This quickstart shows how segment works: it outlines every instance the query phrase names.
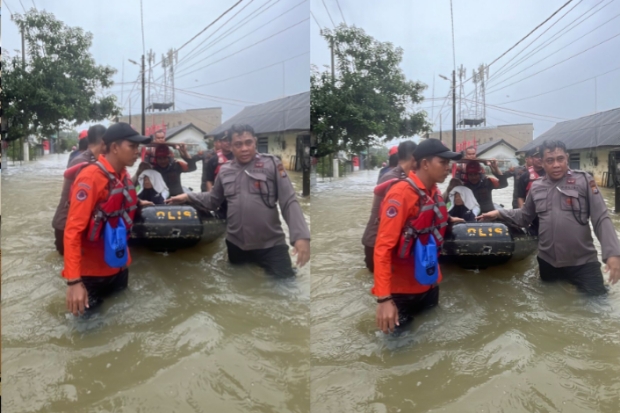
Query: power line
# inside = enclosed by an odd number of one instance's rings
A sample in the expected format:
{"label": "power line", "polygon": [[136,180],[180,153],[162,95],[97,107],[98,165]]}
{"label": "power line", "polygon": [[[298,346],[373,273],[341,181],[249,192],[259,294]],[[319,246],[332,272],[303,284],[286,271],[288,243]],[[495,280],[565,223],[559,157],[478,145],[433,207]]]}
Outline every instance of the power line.
{"label": "power line", "polygon": [[146,55],[145,46],[144,26],[143,13],[143,2],[144,1],[140,0],[140,5],[141,23],[142,39],[143,51],[143,55]]}
{"label": "power line", "polygon": [[322,0],[322,2],[326,10],[328,15],[331,22],[335,29],[336,26],[326,5],[324,0]]}
{"label": "power line", "polygon": [[35,3],[34,0],[32,0],[33,5],[36,11],[37,7]]}
{"label": "power line", "polygon": [[[245,9],[252,4],[253,0],[250,0],[247,4],[238,11],[212,33],[203,40],[186,55],[180,59],[180,60],[177,64],[178,67],[186,61],[191,59],[194,53],[197,49],[214,35]],[[272,0],[268,0],[261,8],[267,4]],[[195,54],[201,53],[201,52],[207,49],[203,49]],[[238,23],[242,24],[244,20]]]}
{"label": "power line", "polygon": [[27,11],[24,6],[22,2],[22,0],[19,0],[20,3],[25,13],[26,11],[27,13]]}
{"label": "power line", "polygon": [[456,67],[455,50],[455,42],[454,29],[453,10],[452,0],[450,0],[450,11],[451,17],[452,35],[452,39],[453,59],[453,70],[456,71]]}
{"label": "power line", "polygon": [[[489,93],[494,93],[500,90],[502,90],[510,86],[532,77],[554,67],[573,58],[597,47],[619,36],[620,36],[620,33],[619,33],[595,45],[565,59],[552,65],[548,67],[523,78],[507,85],[497,89],[486,92]],[[519,72],[520,73],[523,71]]]}
{"label": "power line", "polygon": [[556,14],[564,8],[570,3],[573,1],[569,0],[557,10],[550,16],[537,26],[525,36],[514,45],[501,55],[489,64],[488,66],[490,66],[496,62],[505,55],[512,50],[535,31],[556,15]]}
{"label": "power line", "polygon": [[[195,62],[191,65],[183,69],[179,72],[177,72],[177,75],[183,75],[183,71],[185,71],[190,68],[195,66],[201,62],[224,50],[225,50],[234,44],[245,38],[249,36],[255,35],[255,31],[252,31],[237,39],[220,49],[214,52]],[[308,0],[303,0],[291,8],[282,13],[268,22],[276,21],[275,20],[301,5]],[[261,27],[269,27],[265,25],[261,25]]]}
{"label": "power line", "polygon": [[506,102],[498,103],[495,105],[503,105],[530,99],[537,97],[557,91],[571,87],[576,85],[596,78],[620,69],[620,66],[600,74],[568,85],[558,88],[545,92],[535,95],[519,99]]}
{"label": "power line", "polygon": [[509,59],[506,63],[497,70],[494,75],[490,76],[489,81],[495,77],[500,76],[502,69],[515,59],[537,40],[558,23],[567,15],[579,5],[583,0],[581,0],[577,3],[557,20],[554,22],[546,29],[533,40],[529,43],[515,55]]}
{"label": "power line", "polygon": [[276,36],[309,20],[311,18],[305,18],[299,22],[292,25],[272,35],[250,45],[233,53],[213,62],[189,72],[186,73],[179,77],[183,77],[205,68],[213,65],[235,55],[252,47],[267,40]]}
{"label": "power line", "polygon": [[311,10],[311,15],[313,18],[315,22],[321,31],[323,30],[322,26],[319,23],[315,16],[312,12]]}
{"label": "power line", "polygon": [[619,17],[620,17],[620,14],[618,14],[605,22],[599,25],[592,30],[582,35],[578,38],[543,58],[529,66],[514,74],[506,78],[499,83],[492,86],[497,86],[505,82],[526,70],[545,60],[555,54],[559,52],[569,46],[580,40],[585,36],[597,30],[602,27],[607,23]]}
{"label": "power line", "polygon": [[513,115],[527,118],[539,121],[543,121],[553,123],[558,123],[558,121],[556,120],[545,119],[532,117],[532,116],[523,115],[518,113],[512,113],[508,111],[495,107],[490,107],[490,109],[495,110],[501,111],[501,112]]}
{"label": "power line", "polygon": [[12,18],[13,16],[13,14],[10,8],[6,2],[5,0],[4,3],[4,4],[7,8],[8,9],[11,16]]}
{"label": "power line", "polygon": [[336,0],[336,2],[338,6],[338,8],[342,17],[343,21],[347,27],[348,25],[346,21],[343,13],[338,0]]}
{"label": "power line", "polygon": [[[516,62],[503,71],[500,69],[488,80],[494,80],[513,69],[520,64],[562,37],[575,28],[599,12],[604,8],[611,4],[614,0],[612,0],[608,3],[576,24],[570,27],[573,23],[581,18],[606,0],[602,0],[594,6],[573,20],[548,39],[528,53]],[[495,86],[501,84],[501,82],[494,85]]]}
{"label": "power line", "polygon": [[216,81],[196,86],[190,87],[186,89],[192,89],[211,85],[224,82],[233,79],[247,75],[268,68],[272,67],[293,59],[306,55],[310,53],[309,51],[302,53],[297,55],[263,67],[255,69],[251,71],[240,74]]}

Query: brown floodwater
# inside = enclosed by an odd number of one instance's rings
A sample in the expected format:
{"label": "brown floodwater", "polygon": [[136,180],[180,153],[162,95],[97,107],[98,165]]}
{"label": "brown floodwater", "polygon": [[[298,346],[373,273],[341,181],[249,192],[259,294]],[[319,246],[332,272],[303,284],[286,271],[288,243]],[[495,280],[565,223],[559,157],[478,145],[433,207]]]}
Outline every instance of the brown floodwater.
{"label": "brown floodwater", "polygon": [[[620,285],[614,286],[607,298],[587,298],[566,284],[543,284],[539,279],[535,254],[521,261],[475,272],[448,265],[443,266],[444,279],[440,288],[439,306],[418,317],[406,332],[398,336],[384,336],[375,326],[375,302],[369,291],[373,283],[372,275],[365,269],[361,239],[369,214],[377,171],[362,171],[338,180],[320,182],[312,195],[313,243],[311,313],[311,405],[314,412],[619,412],[620,405]],[[509,188],[493,192],[495,202],[512,205],[512,177]],[[613,205],[613,191],[602,189],[608,205]],[[616,228],[620,228],[620,217],[612,215]]]}
{"label": "brown floodwater", "polygon": [[[128,290],[106,301],[102,309],[89,319],[76,319],[65,310],[65,286],[59,274],[64,262],[54,249],[51,221],[59,198],[67,155],[52,155],[21,166],[5,165],[2,175],[4,218],[2,225],[2,332],[3,412],[309,412],[309,340],[310,266],[300,269],[296,278],[289,280],[275,280],[256,267],[233,267],[227,262],[224,236],[212,243],[168,254],[155,253],[142,248],[134,249]],[[183,184],[199,189],[200,167],[199,171],[183,176]],[[310,200],[299,198],[305,214],[309,220]],[[301,176],[291,173],[297,191],[301,191]]]}

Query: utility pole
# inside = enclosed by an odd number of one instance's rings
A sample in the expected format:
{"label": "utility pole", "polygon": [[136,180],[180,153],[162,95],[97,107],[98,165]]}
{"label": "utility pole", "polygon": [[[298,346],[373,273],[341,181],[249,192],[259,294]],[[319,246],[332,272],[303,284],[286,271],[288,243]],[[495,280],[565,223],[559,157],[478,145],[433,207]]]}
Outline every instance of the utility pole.
{"label": "utility pole", "polygon": [[[22,26],[21,30],[22,52],[22,76],[24,76],[25,72],[25,42],[24,29]],[[22,154],[21,159],[24,159],[23,148],[24,147],[23,142],[24,144],[23,140],[24,136],[20,137],[20,146],[22,150]],[[23,124],[23,126],[24,134],[27,128],[26,122],[24,117]],[[21,162],[20,160],[20,164],[21,166]]]}
{"label": "utility pole", "polygon": [[142,66],[141,65],[142,71],[142,105],[141,126],[141,133],[144,137],[145,133],[145,121],[146,123],[145,116],[145,57],[143,53],[142,58],[142,62],[141,60]]}
{"label": "utility pole", "polygon": [[453,122],[452,141],[452,150],[456,152],[456,77],[455,70],[453,70],[452,75],[453,87],[452,91],[453,99],[452,124]]}
{"label": "utility pole", "polygon": [[332,80],[332,84],[336,83],[335,82],[335,65],[334,60],[335,62],[334,50],[333,39],[330,44],[331,56],[331,64]]}

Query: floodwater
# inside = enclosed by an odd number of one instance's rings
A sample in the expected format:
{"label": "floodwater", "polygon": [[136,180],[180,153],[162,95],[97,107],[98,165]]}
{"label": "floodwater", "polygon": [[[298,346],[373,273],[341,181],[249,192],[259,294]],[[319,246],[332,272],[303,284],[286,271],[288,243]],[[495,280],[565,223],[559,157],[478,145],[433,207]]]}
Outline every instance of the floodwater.
{"label": "floodwater", "polygon": [[[313,237],[311,325],[311,408],[316,412],[619,412],[620,405],[620,285],[615,286],[607,298],[587,298],[565,284],[543,284],[539,279],[535,255],[521,261],[477,272],[464,270],[454,266],[443,266],[444,280],[441,285],[439,306],[418,317],[405,333],[395,337],[378,332],[375,322],[376,304],[369,291],[373,283],[372,275],[364,268],[361,238],[371,209],[372,191],[378,171],[362,171],[338,180],[321,183],[312,195]],[[510,207],[512,198],[512,177],[508,188],[494,192],[494,201]],[[613,191],[602,189],[609,205],[613,204]],[[620,217],[613,215],[614,225],[620,229]]]}
{"label": "floodwater", "polygon": [[[306,265],[293,280],[275,280],[256,267],[232,267],[227,262],[224,236],[213,243],[169,254],[155,253],[140,248],[134,249],[128,290],[106,301],[101,309],[90,320],[76,319],[65,310],[65,286],[59,274],[64,263],[54,248],[51,221],[60,195],[62,176],[68,155],[51,155],[20,167],[7,164],[2,172],[4,199],[2,290],[4,398],[2,408],[10,412],[309,412],[309,340],[310,270]],[[197,171],[183,176],[184,185],[200,189],[200,162]],[[301,176],[291,173],[297,191],[301,191]],[[308,218],[310,207],[309,200],[299,199]]]}

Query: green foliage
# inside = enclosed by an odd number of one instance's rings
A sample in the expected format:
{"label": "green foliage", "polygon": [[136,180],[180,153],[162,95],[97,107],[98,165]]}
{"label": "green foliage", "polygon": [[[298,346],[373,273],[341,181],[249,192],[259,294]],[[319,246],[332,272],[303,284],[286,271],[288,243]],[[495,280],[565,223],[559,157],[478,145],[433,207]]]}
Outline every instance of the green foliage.
{"label": "green foliage", "polygon": [[334,80],[329,72],[313,67],[311,74],[311,123],[313,132],[317,137],[317,156],[321,157],[340,149],[355,152],[394,138],[411,136],[428,131],[430,127],[425,112],[414,112],[409,109],[412,105],[422,102],[422,91],[427,87],[421,83],[407,80],[399,66],[402,59],[403,50],[388,43],[379,42],[358,28],[341,25],[334,30],[323,30],[323,36],[329,44],[333,44],[338,74]]}
{"label": "green foliage", "polygon": [[3,87],[1,95],[4,111],[3,115],[8,117],[11,132],[7,139],[17,139],[33,133],[39,133],[48,136],[59,129],[63,129],[90,121],[98,121],[120,114],[115,95],[103,95],[103,90],[112,87],[112,77],[116,70],[110,67],[97,65],[89,51],[92,44],[92,34],[77,27],[70,27],[58,20],[50,12],[31,10],[25,14],[14,14],[13,19],[24,35],[26,44],[26,63],[22,62],[21,56],[15,56],[4,65],[2,75]]}

